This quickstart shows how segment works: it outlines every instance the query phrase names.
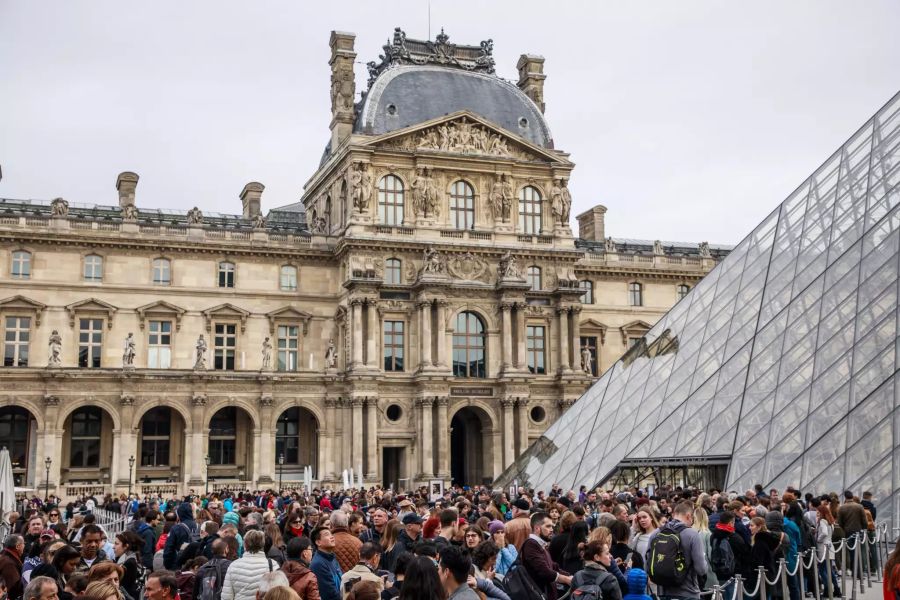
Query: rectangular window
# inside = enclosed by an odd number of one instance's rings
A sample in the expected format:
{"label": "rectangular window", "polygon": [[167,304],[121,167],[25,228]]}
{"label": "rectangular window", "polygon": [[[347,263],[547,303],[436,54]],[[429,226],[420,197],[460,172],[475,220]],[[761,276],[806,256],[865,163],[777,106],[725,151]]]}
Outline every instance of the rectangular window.
{"label": "rectangular window", "polygon": [[169,259],[154,259],[153,264],[153,283],[156,285],[170,285],[171,281],[171,265]]}
{"label": "rectangular window", "polygon": [[91,282],[102,282],[102,257],[95,255],[89,255],[84,258],[84,280]]}
{"label": "rectangular window", "polygon": [[141,466],[150,467],[169,465],[169,448],[171,444],[171,414],[169,408],[154,408],[147,412],[141,420]]}
{"label": "rectangular window", "polygon": [[385,371],[404,371],[404,321],[384,321],[383,326],[383,344],[384,366]]}
{"label": "rectangular window", "polygon": [[215,324],[214,347],[214,370],[235,370],[236,332],[236,324]]}
{"label": "rectangular window", "polygon": [[632,348],[639,343],[642,338],[640,337],[629,337],[628,340],[628,348],[630,349]]}
{"label": "rectangular window", "polygon": [[581,336],[580,341],[580,347],[582,350],[586,347],[591,351],[591,358],[590,373],[594,376],[598,376],[598,353],[597,338],[593,336]]}
{"label": "rectangular window", "polygon": [[546,374],[545,353],[545,327],[541,326],[532,326],[530,325],[526,327],[527,359],[527,365],[529,372],[537,374]]}
{"label": "rectangular window", "polygon": [[277,342],[278,346],[277,365],[277,371],[296,371],[298,367],[299,337],[299,327],[294,325],[278,326],[278,335]]}
{"label": "rectangular window", "polygon": [[30,279],[31,253],[26,251],[17,251],[12,253],[11,276],[14,279]]}
{"label": "rectangular window", "polygon": [[171,321],[149,321],[149,327],[148,350],[148,368],[168,369],[171,365],[171,340],[172,325]]}
{"label": "rectangular window", "polygon": [[28,360],[30,336],[30,317],[22,317],[8,316],[5,320],[4,355],[3,366],[10,367],[24,367],[28,366]]}
{"label": "rectangular window", "polygon": [[235,270],[235,265],[230,262],[220,262],[218,269],[218,287],[223,288],[234,288]]}
{"label": "rectangular window", "polygon": [[79,344],[78,365],[82,368],[99,368],[101,365],[102,333],[103,319],[79,319]]}
{"label": "rectangular window", "polygon": [[297,270],[295,266],[286,265],[281,267],[280,284],[281,291],[296,291],[297,287]]}
{"label": "rectangular window", "polygon": [[236,440],[232,438],[230,439],[210,439],[209,443],[210,455],[210,463],[216,465],[232,465],[236,464]]}
{"label": "rectangular window", "polygon": [[102,416],[99,409],[90,407],[81,409],[73,413],[71,424],[70,466],[77,468],[99,467],[99,463],[101,444],[101,432]]}
{"label": "rectangular window", "polygon": [[581,298],[581,304],[594,304],[593,289],[593,282],[589,280],[584,280],[580,282],[580,286],[583,291]]}

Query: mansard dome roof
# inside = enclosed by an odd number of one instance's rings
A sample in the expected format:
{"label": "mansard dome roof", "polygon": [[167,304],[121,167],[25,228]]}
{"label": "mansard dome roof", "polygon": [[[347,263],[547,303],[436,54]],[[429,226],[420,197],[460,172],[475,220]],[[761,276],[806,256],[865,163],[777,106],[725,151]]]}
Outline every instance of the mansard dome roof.
{"label": "mansard dome roof", "polygon": [[547,148],[553,148],[551,132],[537,106],[515,85],[492,74],[464,70],[459,68],[428,64],[424,65],[393,65],[378,75],[366,96],[357,117],[354,130],[359,133],[378,135],[407,127],[462,110],[468,110],[501,127],[537,145]]}

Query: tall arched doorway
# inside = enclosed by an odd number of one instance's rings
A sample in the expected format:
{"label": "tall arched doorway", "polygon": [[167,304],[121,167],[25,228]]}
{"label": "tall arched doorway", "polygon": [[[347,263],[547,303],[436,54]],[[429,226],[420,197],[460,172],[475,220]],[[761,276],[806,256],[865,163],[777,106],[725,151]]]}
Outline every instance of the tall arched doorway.
{"label": "tall arched doorway", "polygon": [[34,470],[31,466],[37,463],[36,452],[36,421],[29,411],[20,407],[9,406],[0,408],[0,447],[8,448],[12,465],[14,481],[16,486],[28,486],[34,483]]}
{"label": "tall arched doorway", "polygon": [[220,409],[214,413],[209,423],[208,457],[209,461],[208,473],[211,480],[229,480],[248,481],[252,480],[254,427],[252,417],[243,409],[232,405]]}
{"label": "tall arched doorway", "polygon": [[135,476],[136,480],[144,482],[157,481],[179,481],[182,474],[181,467],[184,463],[184,420],[178,412],[166,406],[157,406],[146,412],[141,418],[139,430],[140,458]]}
{"label": "tall arched doorway", "polygon": [[293,473],[301,471],[304,466],[311,466],[313,471],[313,478],[317,478],[318,452],[318,423],[313,413],[302,407],[291,407],[282,412],[276,423],[275,454],[275,464],[278,465],[280,456],[284,455],[284,471]]}
{"label": "tall arched doorway", "polygon": [[463,485],[480,485],[492,481],[492,446],[490,417],[479,408],[473,407],[465,407],[456,412],[451,420],[450,449],[450,467],[452,483]]}

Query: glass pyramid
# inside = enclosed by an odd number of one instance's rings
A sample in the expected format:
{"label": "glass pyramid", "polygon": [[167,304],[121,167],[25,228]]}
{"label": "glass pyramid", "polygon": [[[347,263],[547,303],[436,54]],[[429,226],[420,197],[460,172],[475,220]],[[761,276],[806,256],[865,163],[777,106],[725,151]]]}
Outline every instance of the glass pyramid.
{"label": "glass pyramid", "polygon": [[555,482],[566,489],[611,482],[624,465],[709,464],[728,465],[724,483],[729,490],[745,490],[758,483],[781,490],[788,484],[813,493],[872,490],[885,515],[900,511],[900,385],[895,385],[900,347],[897,336],[900,241],[900,94],[894,97],[740,243],[731,254],[649,330],[643,341],[616,363],[497,480],[498,485],[518,484],[546,490]]}

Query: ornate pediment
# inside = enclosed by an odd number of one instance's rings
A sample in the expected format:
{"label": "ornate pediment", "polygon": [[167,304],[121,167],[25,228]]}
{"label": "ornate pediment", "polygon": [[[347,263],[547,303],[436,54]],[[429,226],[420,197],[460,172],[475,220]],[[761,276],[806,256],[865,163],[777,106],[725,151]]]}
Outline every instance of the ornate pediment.
{"label": "ornate pediment", "polygon": [[627,345],[629,337],[643,337],[652,326],[641,320],[636,320],[623,325],[620,329],[622,336],[623,345]]}
{"label": "ornate pediment", "polygon": [[450,275],[458,280],[465,281],[476,281],[484,283],[489,283],[491,276],[490,266],[484,259],[469,252],[463,254],[451,256],[447,262],[447,269]]}
{"label": "ornate pediment", "polygon": [[69,323],[70,327],[74,327],[76,316],[78,314],[104,314],[107,318],[107,327],[112,329],[114,316],[118,309],[114,306],[101,300],[94,298],[90,298],[67,305],[65,308],[69,316]]}
{"label": "ornate pediment", "polygon": [[229,303],[225,303],[209,309],[202,311],[204,317],[206,322],[206,330],[211,332],[213,320],[221,319],[230,320],[240,320],[242,334],[245,330],[246,326],[246,321],[250,314],[249,311],[244,310]]}
{"label": "ornate pediment", "polygon": [[40,326],[42,313],[46,309],[46,305],[28,298],[21,295],[17,295],[0,301],[0,312],[15,312],[26,313],[35,315],[35,326]]}
{"label": "ornate pediment", "polygon": [[176,327],[176,331],[180,329],[182,316],[186,313],[186,309],[180,307],[164,301],[158,301],[139,307],[135,309],[139,318],[139,326],[142,331],[145,327],[146,318],[151,317],[166,317],[175,319]]}
{"label": "ornate pediment", "polygon": [[424,152],[445,153],[559,163],[563,161],[557,156],[523,139],[516,137],[468,112],[463,111],[430,123],[390,133],[373,140],[373,144],[383,149],[413,152]]}
{"label": "ornate pediment", "polygon": [[309,322],[312,318],[312,314],[298,310],[290,306],[286,306],[266,314],[270,324],[270,334],[274,335],[277,322],[287,323],[285,322],[302,323],[302,332],[304,336],[308,334]]}
{"label": "ornate pediment", "polygon": [[594,319],[587,319],[580,322],[580,330],[582,334],[599,334],[601,345],[605,344],[605,339],[608,328],[606,325]]}

